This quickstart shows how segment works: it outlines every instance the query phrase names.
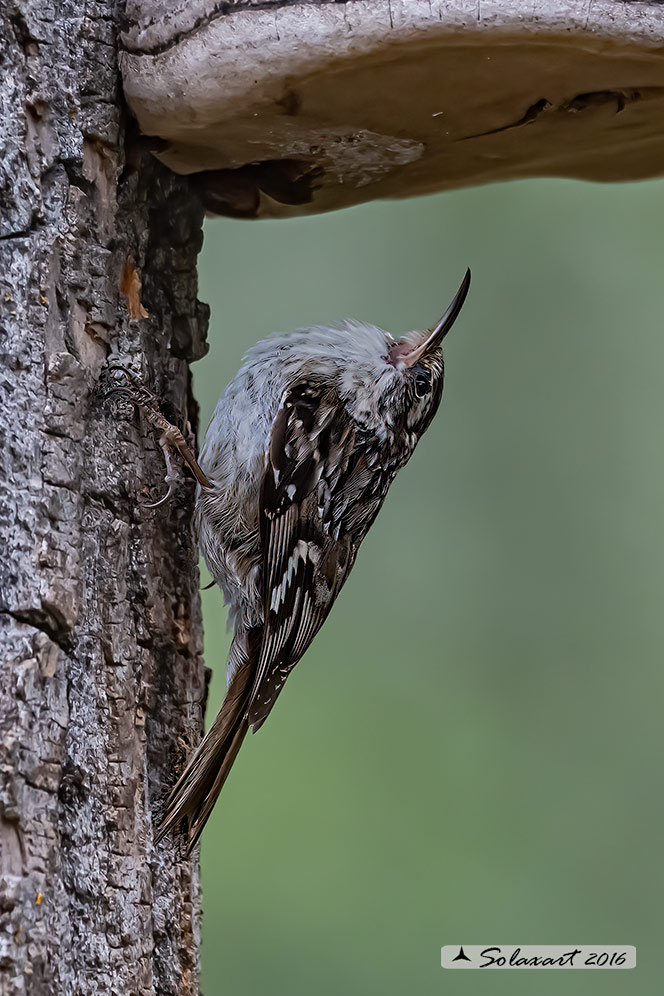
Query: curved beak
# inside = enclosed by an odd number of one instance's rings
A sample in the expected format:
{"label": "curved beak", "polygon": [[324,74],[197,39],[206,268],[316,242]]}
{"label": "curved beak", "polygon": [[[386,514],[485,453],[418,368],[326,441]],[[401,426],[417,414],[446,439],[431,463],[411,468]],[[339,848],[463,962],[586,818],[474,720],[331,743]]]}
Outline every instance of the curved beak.
{"label": "curved beak", "polygon": [[409,367],[419,360],[427,351],[439,347],[444,338],[451,328],[459,314],[466,298],[471,280],[471,271],[467,269],[462,282],[454,298],[445,313],[423,342],[407,352],[401,352],[399,359]]}

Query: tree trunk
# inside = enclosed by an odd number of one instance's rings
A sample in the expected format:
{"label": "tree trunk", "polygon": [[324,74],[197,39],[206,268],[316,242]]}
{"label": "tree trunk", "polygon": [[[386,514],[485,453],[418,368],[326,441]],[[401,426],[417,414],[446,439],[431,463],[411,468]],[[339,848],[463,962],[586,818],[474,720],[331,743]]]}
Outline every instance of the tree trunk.
{"label": "tree trunk", "polygon": [[[196,301],[196,257],[201,245],[202,212],[185,182],[128,143],[117,65],[116,39],[122,4],[107,0],[89,3],[11,0],[0,8],[0,369],[1,452],[0,511],[4,549],[0,570],[0,619],[3,659],[0,705],[0,989],[3,995],[45,994],[138,996],[197,993],[198,860],[185,860],[169,842],[154,848],[154,809],[191,743],[200,737],[205,693],[196,557],[190,526],[193,485],[181,484],[178,501],[154,511],[139,508],[141,494],[164,479],[163,459],[152,433],[131,410],[120,420],[99,402],[94,389],[108,356],[118,354],[195,423],[187,362],[203,355],[207,310]],[[128,257],[132,257],[143,281],[142,302],[150,317],[132,319],[120,287]]]}

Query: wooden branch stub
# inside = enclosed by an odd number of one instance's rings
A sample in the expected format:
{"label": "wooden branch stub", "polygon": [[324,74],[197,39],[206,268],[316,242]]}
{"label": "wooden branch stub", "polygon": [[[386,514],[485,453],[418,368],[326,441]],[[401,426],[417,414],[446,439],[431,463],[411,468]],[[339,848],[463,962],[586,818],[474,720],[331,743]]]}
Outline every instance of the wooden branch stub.
{"label": "wooden branch stub", "polygon": [[145,134],[158,137],[159,158],[178,173],[206,172],[198,180],[209,206],[220,212],[250,217],[315,213],[382,197],[402,197],[450,188],[532,176],[563,176],[606,181],[639,179],[664,173],[664,5],[620,0],[457,0],[453,3],[424,0],[353,0],[343,3],[283,0],[181,0],[130,0],[121,58],[126,96]]}

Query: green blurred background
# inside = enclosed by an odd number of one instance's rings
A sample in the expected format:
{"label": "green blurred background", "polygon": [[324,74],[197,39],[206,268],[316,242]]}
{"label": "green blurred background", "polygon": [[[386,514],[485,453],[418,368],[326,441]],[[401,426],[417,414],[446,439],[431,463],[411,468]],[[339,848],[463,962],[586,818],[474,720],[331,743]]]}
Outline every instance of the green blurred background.
{"label": "green blurred background", "polygon": [[[664,424],[664,294],[661,247],[664,181],[610,187],[562,181],[533,181],[461,191],[407,202],[378,203],[321,217],[281,222],[212,221],[207,224],[200,296],[211,304],[210,354],[194,368],[203,426],[248,346],[272,331],[357,316],[396,333],[430,325],[445,309],[469,264],[474,280],[466,306],[446,345],[446,390],[439,416],[393,487],[331,617],[296,671],[264,729],[246,744],[203,838],[203,986],[207,996],[388,996],[445,994],[651,994],[661,989],[662,859],[661,739],[664,558],[662,428]],[[451,973],[440,968],[440,945],[452,943],[637,944],[639,965],[635,972]],[[204,593],[207,663],[215,669],[209,720],[221,703],[228,638],[218,590]]]}

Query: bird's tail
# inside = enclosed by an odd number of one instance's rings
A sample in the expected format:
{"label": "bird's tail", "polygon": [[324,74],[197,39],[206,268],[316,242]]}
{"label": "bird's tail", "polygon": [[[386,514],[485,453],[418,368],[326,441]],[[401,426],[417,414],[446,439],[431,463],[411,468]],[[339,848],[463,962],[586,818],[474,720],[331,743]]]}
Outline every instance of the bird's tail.
{"label": "bird's tail", "polygon": [[157,843],[171,830],[181,827],[186,839],[185,850],[189,854],[197,842],[229,773],[248,730],[247,709],[252,686],[253,669],[245,663],[236,673],[229,687],[220,711],[209,731],[191,758],[166,801],[165,812],[156,836]]}

